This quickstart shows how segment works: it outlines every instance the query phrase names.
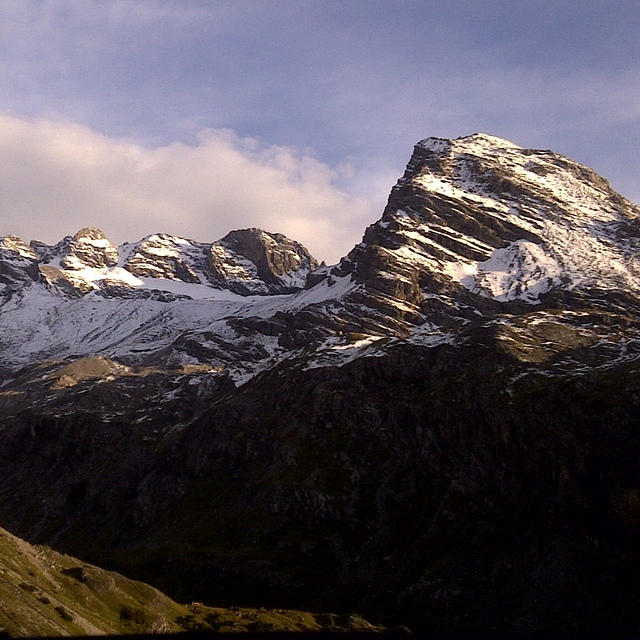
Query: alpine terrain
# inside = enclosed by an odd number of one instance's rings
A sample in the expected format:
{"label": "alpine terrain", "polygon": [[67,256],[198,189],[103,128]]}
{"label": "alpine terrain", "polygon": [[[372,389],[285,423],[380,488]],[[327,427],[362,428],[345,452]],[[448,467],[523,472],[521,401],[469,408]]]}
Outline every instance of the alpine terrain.
{"label": "alpine terrain", "polygon": [[25,539],[152,584],[180,602],[359,613],[375,623],[427,631],[636,631],[640,625],[640,320],[640,208],[613,191],[606,180],[588,168],[552,151],[525,149],[493,136],[478,134],[452,140],[431,137],[419,142],[381,217],[337,266],[319,265],[304,247],[282,235],[255,229],[236,230],[212,244],[161,234],[116,247],[97,229],[88,227],[52,246],[8,236],[0,240],[0,456],[0,526]]}

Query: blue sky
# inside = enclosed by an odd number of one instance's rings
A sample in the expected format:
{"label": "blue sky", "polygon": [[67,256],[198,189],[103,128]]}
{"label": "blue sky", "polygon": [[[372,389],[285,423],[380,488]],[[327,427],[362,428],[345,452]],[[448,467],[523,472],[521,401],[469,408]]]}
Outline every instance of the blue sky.
{"label": "blue sky", "polygon": [[360,240],[365,227],[379,217],[389,191],[403,170],[415,142],[430,135],[456,137],[482,130],[528,147],[551,148],[598,170],[626,197],[640,202],[638,175],[640,148],[640,4],[635,0],[348,0],[4,0],[0,6],[0,204],[0,233],[54,242],[84,226],[100,226],[114,242],[132,241],[154,232],[170,232],[203,241],[214,241],[233,228],[256,226],[286,234],[305,243],[318,258],[334,262]]}

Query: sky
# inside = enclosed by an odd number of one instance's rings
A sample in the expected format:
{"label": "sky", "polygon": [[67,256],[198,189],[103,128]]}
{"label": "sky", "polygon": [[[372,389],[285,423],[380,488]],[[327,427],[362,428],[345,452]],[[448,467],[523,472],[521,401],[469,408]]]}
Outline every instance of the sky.
{"label": "sky", "polygon": [[640,2],[633,0],[84,0],[2,0],[0,7],[0,234],[54,243],[86,226],[99,227],[116,245],[162,231],[203,242],[213,242],[235,228],[256,227],[284,234],[303,243],[319,259],[333,264],[361,240],[365,227],[377,220],[417,141],[431,135],[453,138],[482,131],[526,147],[552,149],[595,169],[626,197],[640,203]]}

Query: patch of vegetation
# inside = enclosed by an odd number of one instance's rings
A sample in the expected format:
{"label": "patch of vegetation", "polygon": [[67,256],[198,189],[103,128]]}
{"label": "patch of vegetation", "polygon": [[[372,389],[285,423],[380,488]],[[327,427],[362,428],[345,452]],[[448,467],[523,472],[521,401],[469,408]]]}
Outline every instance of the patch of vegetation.
{"label": "patch of vegetation", "polygon": [[220,626],[224,619],[222,615],[218,613],[210,613],[204,616],[204,620],[210,628],[214,630],[218,630]]}
{"label": "patch of vegetation", "polygon": [[185,631],[200,631],[208,629],[208,625],[201,621],[196,619],[195,615],[186,615],[184,616],[180,616],[176,618],[175,622],[182,627]]}
{"label": "patch of vegetation", "polygon": [[147,615],[143,609],[137,608],[132,607],[127,605],[123,605],[120,610],[119,616],[121,621],[127,622],[131,622],[137,624],[145,624],[149,621]]}
{"label": "patch of vegetation", "polygon": [[353,343],[372,337],[368,334],[357,332],[349,332],[346,334],[347,342],[349,343]]}
{"label": "patch of vegetation", "polygon": [[61,606],[57,606],[56,608],[55,606],[55,611],[59,614],[62,619],[68,622],[70,622],[74,619],[72,614],[68,612],[65,608]]}
{"label": "patch of vegetation", "polygon": [[[211,607],[201,602],[192,602],[188,605],[179,604],[148,585],[128,579],[114,572],[108,572],[87,564],[80,565],[78,560],[43,546],[34,547],[5,532],[0,530],[0,627],[13,637],[42,637],[58,635],[85,635],[89,629],[108,635],[122,635],[134,632],[157,633],[220,631],[317,631],[323,627],[316,622],[314,615],[304,612],[279,610]],[[25,598],[25,592],[33,594],[34,598]],[[33,577],[28,583],[23,579],[28,575]]]}

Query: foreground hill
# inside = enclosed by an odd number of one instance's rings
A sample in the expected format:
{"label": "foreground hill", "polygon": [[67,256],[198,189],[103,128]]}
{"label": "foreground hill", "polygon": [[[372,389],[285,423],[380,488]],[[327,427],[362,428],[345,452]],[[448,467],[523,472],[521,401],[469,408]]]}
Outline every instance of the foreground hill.
{"label": "foreground hill", "polygon": [[640,624],[640,497],[640,210],[589,169],[554,152],[524,149],[499,138],[478,134],[455,140],[431,138],[419,142],[382,215],[338,266],[318,266],[301,247],[278,235],[245,229],[211,245],[160,235],[130,246],[114,248],[98,230],[86,229],[50,248],[9,237],[3,244],[4,303],[0,309],[1,408],[0,439],[0,523],[14,533],[145,580],[183,601],[361,612],[373,619],[428,631],[630,631]]}
{"label": "foreground hill", "polygon": [[368,624],[358,616],[341,616],[329,614],[312,614],[296,611],[275,611],[240,608],[228,609],[208,607],[196,602],[184,607],[147,585],[127,579],[117,573],[105,571],[71,557],[58,553],[47,547],[35,547],[0,529],[0,630],[13,636],[106,635],[144,634],[192,631],[375,631],[383,630]]}

